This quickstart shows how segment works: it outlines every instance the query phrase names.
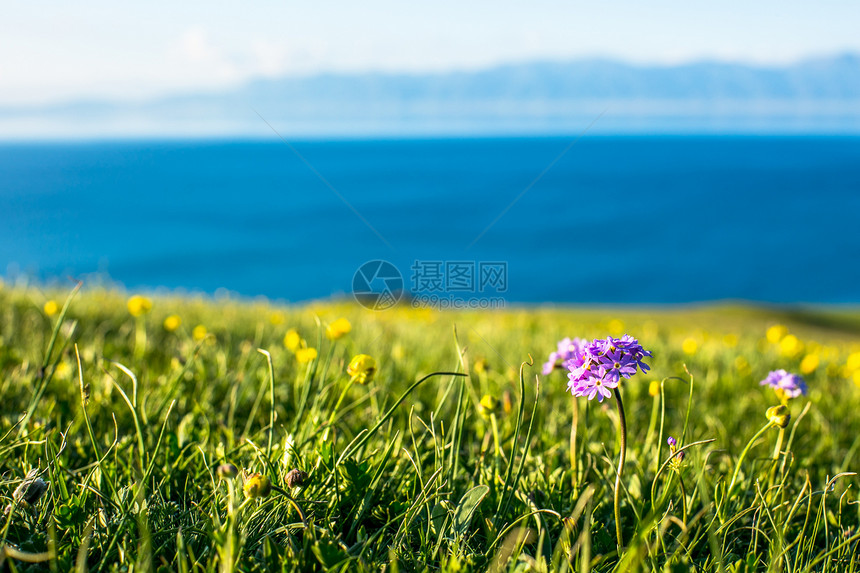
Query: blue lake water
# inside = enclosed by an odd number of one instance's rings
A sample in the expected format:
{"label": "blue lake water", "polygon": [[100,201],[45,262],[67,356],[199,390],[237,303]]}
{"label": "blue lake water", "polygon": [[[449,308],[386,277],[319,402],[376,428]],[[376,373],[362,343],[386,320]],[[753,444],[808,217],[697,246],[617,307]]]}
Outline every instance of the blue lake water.
{"label": "blue lake water", "polygon": [[[367,260],[389,260],[402,272],[406,290],[417,290],[414,261],[424,263],[503,262],[507,264],[507,302],[572,302],[653,303],[737,299],[776,302],[860,303],[860,137],[595,137],[585,136],[558,158],[573,140],[561,138],[293,141],[295,151],[280,141],[162,141],[0,144],[0,273],[33,275],[44,280],[102,272],[131,289],[164,287],[213,292],[220,289],[293,301],[350,293],[355,270]],[[486,296],[464,290],[456,296]]]}

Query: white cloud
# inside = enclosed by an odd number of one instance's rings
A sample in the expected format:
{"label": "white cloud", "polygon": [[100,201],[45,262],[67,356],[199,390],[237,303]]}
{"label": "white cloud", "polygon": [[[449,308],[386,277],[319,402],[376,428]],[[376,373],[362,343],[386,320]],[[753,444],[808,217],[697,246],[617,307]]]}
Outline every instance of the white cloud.
{"label": "white cloud", "polygon": [[192,27],[182,34],[179,40],[179,45],[183,54],[189,61],[199,63],[217,60],[219,55],[217,50],[211,43],[205,30],[200,27]]}

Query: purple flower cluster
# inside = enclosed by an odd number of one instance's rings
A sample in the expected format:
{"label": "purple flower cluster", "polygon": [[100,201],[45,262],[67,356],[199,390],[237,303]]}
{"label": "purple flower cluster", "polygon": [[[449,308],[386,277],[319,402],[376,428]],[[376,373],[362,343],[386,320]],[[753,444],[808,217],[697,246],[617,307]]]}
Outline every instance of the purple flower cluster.
{"label": "purple flower cluster", "polygon": [[617,388],[622,379],[629,379],[637,372],[637,368],[646,373],[650,368],[642,360],[653,355],[639,344],[637,340],[627,334],[618,339],[609,336],[605,340],[599,339],[583,344],[565,364],[569,371],[568,389],[574,396],[586,397],[590,400],[597,396],[599,402],[611,396],[611,390]]}
{"label": "purple flower cluster", "polygon": [[563,365],[569,360],[573,358],[578,350],[583,347],[586,341],[579,338],[569,339],[571,338],[565,338],[557,343],[557,351],[550,353],[547,362],[543,364],[542,371],[543,375],[548,375],[556,368]]}
{"label": "purple flower cluster", "polygon": [[807,394],[808,388],[804,380],[799,376],[795,374],[789,373],[785,370],[781,369],[779,370],[771,371],[765,379],[760,382],[760,385],[767,385],[772,387],[780,397],[793,398]]}

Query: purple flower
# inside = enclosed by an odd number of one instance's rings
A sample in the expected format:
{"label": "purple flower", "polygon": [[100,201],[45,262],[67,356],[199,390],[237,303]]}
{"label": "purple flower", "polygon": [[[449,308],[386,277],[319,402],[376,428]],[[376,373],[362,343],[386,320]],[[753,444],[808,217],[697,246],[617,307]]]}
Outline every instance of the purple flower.
{"label": "purple flower", "polygon": [[575,355],[577,350],[586,342],[578,338],[571,339],[565,338],[557,343],[557,351],[551,352],[547,362],[543,364],[542,373],[547,376],[556,368],[563,365]]}
{"label": "purple flower", "polygon": [[670,447],[671,448],[675,448],[677,444],[677,442],[675,438],[671,436],[669,438],[668,436],[667,442]]}
{"label": "purple flower", "polygon": [[597,396],[599,402],[611,396],[611,390],[617,388],[623,379],[630,379],[640,369],[644,372],[650,368],[641,360],[650,356],[652,352],[644,350],[635,338],[626,335],[618,340],[610,336],[605,339],[596,339],[590,342],[579,341],[579,346],[568,360],[564,361],[564,365],[569,371],[568,389],[574,396],[586,397],[590,400]]}
{"label": "purple flower", "polygon": [[575,389],[571,389],[571,383],[569,382],[568,387],[574,395],[587,397],[590,400],[596,397],[600,403],[603,399],[611,397],[611,389],[617,388],[618,382],[604,379],[596,376],[592,376],[578,384]]}
{"label": "purple flower", "polygon": [[767,385],[772,387],[779,397],[792,398],[807,394],[808,388],[804,380],[799,376],[781,369],[779,370],[771,371],[765,379],[760,382],[760,385]]}

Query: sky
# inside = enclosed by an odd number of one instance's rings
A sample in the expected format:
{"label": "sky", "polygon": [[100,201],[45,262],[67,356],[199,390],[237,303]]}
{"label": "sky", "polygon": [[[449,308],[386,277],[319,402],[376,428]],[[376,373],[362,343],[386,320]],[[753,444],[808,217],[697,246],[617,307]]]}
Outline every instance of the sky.
{"label": "sky", "polygon": [[562,60],[586,57],[611,57],[638,63],[670,64],[702,59],[779,64],[810,57],[860,51],[860,2],[824,0],[819,2],[726,0],[719,2],[664,1],[568,2],[541,0],[528,2],[440,0],[420,3],[388,0],[291,2],[266,0],[249,3],[159,0],[131,4],[102,0],[80,0],[74,3],[45,0],[33,2],[6,2],[0,20],[0,105],[34,105],[83,99],[144,100],[167,94],[217,90],[260,77],[370,71],[420,72],[475,69],[503,63],[542,59]]}

